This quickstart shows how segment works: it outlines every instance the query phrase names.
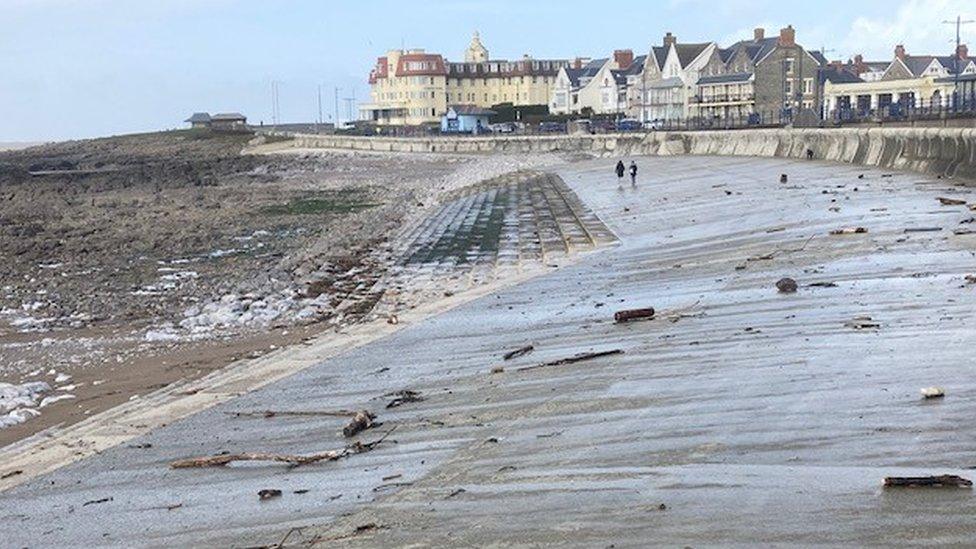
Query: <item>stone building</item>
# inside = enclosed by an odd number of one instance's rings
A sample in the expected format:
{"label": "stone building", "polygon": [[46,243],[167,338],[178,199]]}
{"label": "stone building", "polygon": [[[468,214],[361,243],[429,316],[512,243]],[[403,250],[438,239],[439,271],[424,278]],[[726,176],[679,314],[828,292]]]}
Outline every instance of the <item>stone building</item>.
{"label": "stone building", "polygon": [[697,95],[692,102],[691,115],[704,119],[713,118],[744,117],[755,114],[772,121],[792,120],[802,112],[818,117],[821,95],[820,70],[827,62],[819,52],[807,50],[796,42],[795,28],[789,26],[781,30],[778,37],[766,37],[764,29],[756,28],[753,39],[738,42],[718,53],[724,67],[723,73],[703,76],[698,83]]}
{"label": "stone building", "polygon": [[361,119],[382,125],[415,125],[439,122],[450,104],[467,104],[485,108],[504,103],[519,105],[544,105],[549,102],[558,71],[569,64],[569,60],[538,60],[527,55],[516,61],[492,60],[477,31],[465,52],[464,62],[450,62],[441,55],[420,50],[391,50],[386,56],[378,58],[369,78],[371,89],[371,102],[360,106]]}

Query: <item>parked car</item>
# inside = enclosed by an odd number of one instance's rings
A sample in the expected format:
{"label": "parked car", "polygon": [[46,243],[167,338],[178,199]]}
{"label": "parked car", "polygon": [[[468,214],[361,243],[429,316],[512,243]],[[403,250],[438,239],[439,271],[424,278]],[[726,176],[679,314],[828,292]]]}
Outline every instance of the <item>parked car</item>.
{"label": "parked car", "polygon": [[633,119],[622,119],[616,122],[616,130],[621,132],[632,131],[638,131],[642,129],[643,125],[639,120]]}
{"label": "parked car", "polygon": [[504,122],[500,123],[492,124],[491,123],[490,128],[493,133],[514,133],[517,129],[515,124],[512,122]]}
{"label": "parked car", "polygon": [[541,122],[539,125],[539,131],[543,133],[566,133],[566,124],[559,122]]}

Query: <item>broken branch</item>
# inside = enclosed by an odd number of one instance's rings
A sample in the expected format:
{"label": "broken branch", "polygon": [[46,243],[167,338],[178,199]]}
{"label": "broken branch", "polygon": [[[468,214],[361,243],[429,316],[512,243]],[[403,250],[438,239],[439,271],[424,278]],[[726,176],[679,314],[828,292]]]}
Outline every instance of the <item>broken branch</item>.
{"label": "broken branch", "polygon": [[565,358],[535,365],[523,367],[516,370],[517,371],[524,371],[547,367],[564,365],[612,355],[622,354],[624,350],[618,349],[613,350],[578,354],[572,357]]}
{"label": "broken branch", "polygon": [[395,426],[377,440],[365,443],[356,442],[339,449],[306,455],[296,455],[269,453],[245,453],[198,457],[179,460],[170,463],[170,467],[175,469],[224,466],[237,461],[266,461],[286,463],[294,467],[324,461],[335,461],[356,454],[364,453],[372,450],[384,441],[395,430]]}
{"label": "broken branch", "polygon": [[503,359],[507,361],[518,357],[526,355],[534,350],[534,345],[527,345],[525,346],[508,352],[503,355]]}
{"label": "broken branch", "polygon": [[938,476],[918,477],[886,477],[884,480],[884,487],[934,487],[938,488],[949,487],[971,487],[973,483],[968,479],[954,475],[942,475]]}

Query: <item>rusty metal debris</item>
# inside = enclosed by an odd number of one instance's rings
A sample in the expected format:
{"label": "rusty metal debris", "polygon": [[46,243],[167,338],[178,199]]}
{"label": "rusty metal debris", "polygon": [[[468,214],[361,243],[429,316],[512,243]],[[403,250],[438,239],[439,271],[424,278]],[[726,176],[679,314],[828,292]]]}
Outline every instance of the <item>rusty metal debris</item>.
{"label": "rusty metal debris", "polygon": [[614,319],[616,323],[624,323],[637,320],[645,320],[652,319],[655,314],[655,309],[651,307],[643,308],[617,311],[614,315]]}
{"label": "rusty metal debris", "polygon": [[783,278],[776,282],[776,286],[777,290],[781,293],[795,293],[797,290],[797,284],[795,280],[787,277]]}
{"label": "rusty metal debris", "polygon": [[338,449],[306,455],[297,455],[270,453],[256,453],[248,452],[236,454],[224,454],[183,459],[171,462],[170,467],[176,469],[224,466],[237,461],[266,461],[286,463],[293,467],[324,461],[336,461],[352,455],[368,452],[374,449],[386,440],[389,435],[395,430],[395,428],[388,431],[378,439],[367,443],[357,442]]}
{"label": "rusty metal debris", "polygon": [[527,345],[508,352],[503,355],[503,359],[507,361],[512,359],[526,355],[530,353],[534,350],[534,345]]}
{"label": "rusty metal debris", "polygon": [[623,353],[622,349],[615,349],[607,351],[584,353],[578,354],[570,357],[517,369],[516,371],[524,371],[537,369],[545,367],[565,365],[574,363]]}
{"label": "rusty metal debris", "polygon": [[950,487],[965,488],[972,487],[972,481],[968,479],[955,475],[940,475],[938,476],[916,477],[886,477],[884,480],[884,487],[923,487],[946,488]]}
{"label": "rusty metal debris", "polygon": [[348,438],[352,437],[362,431],[370,428],[374,426],[373,420],[375,419],[375,416],[367,410],[363,410],[356,413],[348,425],[343,428],[343,435]]}
{"label": "rusty metal debris", "polygon": [[406,403],[419,402],[423,401],[424,399],[420,392],[409,390],[402,390],[384,395],[386,397],[395,397],[387,404],[386,408],[394,408]]}

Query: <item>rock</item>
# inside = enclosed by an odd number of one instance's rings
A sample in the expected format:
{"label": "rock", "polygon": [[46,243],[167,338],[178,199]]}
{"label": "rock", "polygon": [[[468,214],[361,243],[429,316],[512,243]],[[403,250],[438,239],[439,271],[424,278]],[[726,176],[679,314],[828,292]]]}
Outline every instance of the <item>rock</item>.
{"label": "rock", "polygon": [[945,395],[944,388],[934,386],[921,389],[921,393],[924,398],[927,399],[943,398]]}
{"label": "rock", "polygon": [[786,277],[781,279],[776,283],[776,287],[780,293],[795,293],[798,287],[797,283],[794,279]]}

